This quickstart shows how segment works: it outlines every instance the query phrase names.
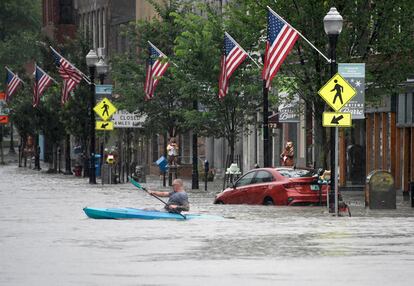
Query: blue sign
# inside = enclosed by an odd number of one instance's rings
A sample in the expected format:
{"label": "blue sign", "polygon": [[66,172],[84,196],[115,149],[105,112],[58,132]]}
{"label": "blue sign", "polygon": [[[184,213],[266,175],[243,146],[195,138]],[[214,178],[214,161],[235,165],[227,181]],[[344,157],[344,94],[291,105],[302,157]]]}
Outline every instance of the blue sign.
{"label": "blue sign", "polygon": [[348,112],[352,114],[352,119],[365,119],[364,109],[365,103],[365,63],[338,63],[338,72],[342,77],[346,79],[351,86],[356,90],[356,94],[341,110],[341,112]]}
{"label": "blue sign", "polygon": [[112,85],[95,85],[95,94],[98,95],[112,95],[113,87]]}

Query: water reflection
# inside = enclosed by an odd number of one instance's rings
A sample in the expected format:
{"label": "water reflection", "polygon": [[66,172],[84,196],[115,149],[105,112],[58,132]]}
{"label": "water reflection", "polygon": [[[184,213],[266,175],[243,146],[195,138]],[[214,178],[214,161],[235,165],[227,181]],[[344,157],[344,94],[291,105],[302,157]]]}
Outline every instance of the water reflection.
{"label": "water reflection", "polygon": [[[164,221],[122,220],[95,220],[87,218],[81,209],[86,206],[101,207],[163,207],[156,200],[128,185],[92,186],[87,183],[87,179],[45,174],[9,166],[0,168],[0,254],[0,285],[159,285],[193,285],[196,280],[202,285],[248,285],[265,284],[274,285],[275,280],[284,285],[291,284],[321,285],[320,272],[327,266],[333,279],[347,271],[356,277],[370,276],[374,280],[378,272],[405,266],[414,262],[414,218],[391,215],[386,217],[362,216],[336,218],[326,213],[326,209],[321,207],[273,207],[238,205],[212,205],[214,192],[190,191],[192,212],[220,215],[231,219],[217,220]],[[381,281],[385,285],[394,278],[404,286],[406,274],[395,275],[391,274]]]}

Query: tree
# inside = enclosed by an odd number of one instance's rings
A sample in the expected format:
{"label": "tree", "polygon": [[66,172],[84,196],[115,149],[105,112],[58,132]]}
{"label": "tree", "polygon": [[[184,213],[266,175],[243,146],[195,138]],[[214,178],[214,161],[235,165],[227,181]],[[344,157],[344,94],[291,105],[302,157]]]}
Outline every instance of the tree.
{"label": "tree", "polygon": [[[192,110],[186,112],[186,124],[205,136],[224,137],[229,145],[231,161],[234,156],[235,144],[242,134],[249,132],[249,126],[254,120],[259,104],[261,81],[256,67],[248,58],[232,76],[228,95],[222,100],[218,100],[218,79],[220,71],[220,61],[223,45],[224,31],[229,30],[231,25],[229,20],[225,20],[225,16],[213,6],[199,5],[199,9],[206,12],[202,15],[191,13],[174,13],[175,20],[185,32],[181,33],[176,40],[175,50],[179,64],[184,69],[178,70],[176,74],[191,75],[191,81],[183,81],[181,88],[190,99],[197,99],[205,109],[201,112]],[[242,34],[235,33],[237,39],[243,39]]]}
{"label": "tree", "polygon": [[[409,1],[399,1],[398,5],[391,1],[382,0],[378,1],[335,1],[336,7],[344,19],[344,27],[339,39],[337,53],[337,62],[366,62],[366,74],[368,84],[366,92],[366,102],[378,101],[378,90],[383,90],[385,94],[396,93],[397,85],[406,78],[413,63],[412,55],[413,39],[412,34],[414,30],[411,19],[414,12],[414,8]],[[282,1],[265,1],[247,0],[242,3],[230,2],[227,12],[229,22],[233,23],[232,28],[242,30],[248,43],[257,43],[257,39],[266,35],[266,14],[267,4],[323,52],[327,50],[328,39],[323,29],[323,18],[332,6],[332,1],[308,1],[304,0]],[[313,133],[316,142],[317,160],[317,165],[326,167],[326,150],[322,149],[326,144],[326,132],[321,123],[322,115],[325,104],[316,93],[329,78],[329,64],[313,48],[300,38],[292,51],[283,64],[275,79],[286,76],[295,78],[294,84],[286,83],[293,93],[299,94],[316,121]],[[278,83],[274,83],[274,87],[281,87]],[[265,46],[260,42],[258,49]]]}
{"label": "tree", "polygon": [[[41,1],[20,0],[16,1],[12,0],[5,0],[0,2],[0,66],[3,67],[8,66],[13,69],[14,72],[18,72],[22,78],[25,72],[24,65],[31,59],[37,55],[37,50],[34,44],[40,30],[40,13]],[[5,90],[4,81],[0,81],[0,90]],[[11,107],[9,103],[9,108]]]}
{"label": "tree", "polygon": [[[182,81],[177,81],[174,75],[174,69],[175,57],[173,53],[173,43],[180,30],[169,13],[178,11],[177,1],[170,1],[170,5],[162,5],[153,3],[161,20],[153,19],[149,22],[142,21],[136,24],[132,23],[125,27],[125,31],[123,34],[128,40],[130,44],[129,49],[125,53],[114,56],[112,61],[113,71],[112,75],[116,83],[114,91],[122,96],[118,102],[119,109],[125,108],[131,111],[138,111],[148,116],[144,126],[146,130],[150,130],[153,133],[159,133],[164,134],[166,131],[172,137],[183,132],[183,116],[181,110],[187,106],[186,102],[182,100],[182,96],[179,87]],[[158,85],[154,96],[151,100],[145,101],[144,88],[143,89],[145,78],[148,43],[149,40],[169,57],[170,65],[167,71],[161,79]]]}

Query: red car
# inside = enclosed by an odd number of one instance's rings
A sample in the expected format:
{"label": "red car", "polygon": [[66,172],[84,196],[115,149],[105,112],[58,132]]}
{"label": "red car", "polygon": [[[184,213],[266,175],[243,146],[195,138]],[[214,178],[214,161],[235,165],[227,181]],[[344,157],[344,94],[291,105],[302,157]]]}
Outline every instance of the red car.
{"label": "red car", "polygon": [[276,168],[259,168],[251,170],[238,179],[234,184],[217,195],[214,202],[216,204],[245,204],[268,205],[313,205],[326,204],[327,193],[329,189],[329,185],[322,185],[318,183],[318,175],[315,170],[301,168],[280,167]]}

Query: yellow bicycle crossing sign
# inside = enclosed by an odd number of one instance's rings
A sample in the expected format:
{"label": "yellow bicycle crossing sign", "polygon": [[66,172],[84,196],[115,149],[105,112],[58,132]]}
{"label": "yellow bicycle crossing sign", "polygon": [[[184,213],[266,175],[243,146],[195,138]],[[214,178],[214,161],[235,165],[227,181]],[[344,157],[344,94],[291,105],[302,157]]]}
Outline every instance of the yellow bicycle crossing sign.
{"label": "yellow bicycle crossing sign", "polygon": [[338,72],[319,90],[319,94],[328,104],[330,106],[336,111],[338,111],[352,99],[356,95],[356,91]]}

